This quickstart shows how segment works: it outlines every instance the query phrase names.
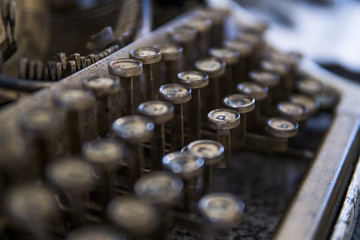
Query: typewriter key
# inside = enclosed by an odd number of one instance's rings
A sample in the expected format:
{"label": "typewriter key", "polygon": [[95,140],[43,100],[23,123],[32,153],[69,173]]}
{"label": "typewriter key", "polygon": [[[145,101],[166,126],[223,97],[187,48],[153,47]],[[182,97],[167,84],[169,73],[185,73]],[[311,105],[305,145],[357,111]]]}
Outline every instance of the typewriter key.
{"label": "typewriter key", "polygon": [[271,114],[270,108],[271,110],[272,104],[276,102],[276,97],[273,91],[279,84],[280,82],[280,77],[278,74],[262,71],[253,71],[249,73],[249,78],[254,81],[264,86],[268,86],[268,96],[265,101],[264,104],[263,110],[264,114],[269,115],[270,112]]}
{"label": "typewriter key", "polygon": [[100,184],[101,204],[102,202],[104,206],[115,194],[116,182],[116,178],[117,168],[124,158],[124,150],[120,144],[116,142],[105,139],[97,140],[85,144],[82,149],[83,156],[86,160],[92,164],[96,173],[98,179],[97,179]]}
{"label": "typewriter key", "polygon": [[319,104],[317,101],[312,98],[302,94],[294,94],[289,97],[290,102],[298,103],[306,107],[308,110],[309,115],[313,115],[317,112],[319,108]]}
{"label": "typewriter key", "polygon": [[153,72],[152,65],[160,61],[161,59],[161,52],[159,49],[152,47],[141,47],[134,49],[130,50],[129,54],[131,58],[136,59],[141,61],[143,65],[143,70],[141,84],[142,88],[140,89],[144,89],[143,95],[145,96],[145,100],[144,98],[143,101],[149,101],[157,99],[157,89],[154,87],[160,85],[155,81],[159,80],[153,78]]}
{"label": "typewriter key", "polygon": [[309,78],[302,78],[296,82],[296,88],[300,93],[311,96],[315,96],[321,93],[324,89],[324,84],[317,80]]}
{"label": "typewriter key", "polygon": [[4,211],[11,223],[31,234],[34,239],[44,240],[51,239],[48,232],[49,231],[48,227],[51,226],[51,222],[57,217],[57,207],[53,192],[45,186],[39,185],[33,185],[27,184],[14,187],[12,187],[5,192],[3,200]]}
{"label": "typewriter key", "polygon": [[240,31],[237,37],[237,40],[243,41],[252,45],[253,47],[253,52],[251,58],[250,65],[250,69],[258,69],[259,61],[262,55],[263,47],[263,43],[260,35],[257,33],[246,31]]}
{"label": "typewriter key", "polygon": [[210,225],[209,228],[214,228],[218,230],[226,230],[234,225],[239,222],[245,210],[245,206],[244,202],[235,196],[231,194],[227,193],[222,193],[221,192],[208,194],[201,198],[198,204],[198,209],[202,215]]}
{"label": "typewriter key", "polygon": [[206,106],[205,112],[208,112],[220,106],[220,100],[219,81],[219,77],[221,77],[225,72],[226,63],[216,58],[206,58],[204,59],[198,60],[195,64],[196,69],[200,71],[202,71],[208,74],[209,76],[209,85],[205,90],[205,97],[207,105]]}
{"label": "typewriter key", "polygon": [[211,189],[212,173],[213,166],[218,165],[223,160],[224,154],[224,148],[222,144],[216,141],[212,140],[198,140],[190,143],[187,147],[186,151],[190,154],[195,156],[199,158],[203,158],[205,161],[205,166],[203,178],[203,189],[202,194],[206,194],[210,192]]}
{"label": "typewriter key", "polygon": [[222,79],[223,81],[220,80],[221,84],[219,84],[220,92],[221,96],[220,97],[221,99],[228,95],[229,94],[234,93],[236,88],[235,75],[235,70],[238,66],[240,55],[238,51],[232,49],[226,48],[211,48],[209,51],[210,56],[216,58],[220,59],[226,63],[226,67],[225,74]]}
{"label": "typewriter key", "polygon": [[211,19],[203,17],[195,17],[187,20],[185,24],[191,27],[196,29],[198,34],[197,35],[197,49],[199,50],[198,55],[199,58],[207,56],[207,52],[210,47],[210,30],[213,24],[212,23]]}
{"label": "typewriter key", "polygon": [[210,40],[211,38],[210,46],[213,47],[220,46],[224,36],[224,28],[225,16],[225,12],[222,11],[218,9],[211,9],[210,8],[203,10],[200,14],[201,17],[207,18],[211,19],[211,20],[213,24],[212,28],[210,30],[211,35]]}
{"label": "typewriter key", "polygon": [[102,137],[106,137],[109,131],[110,122],[109,97],[114,94],[118,93],[120,90],[120,81],[116,79],[107,77],[94,77],[86,79],[83,83],[83,87],[88,90],[92,91],[95,96],[97,100],[97,122],[99,135]]}
{"label": "typewriter key", "polygon": [[110,220],[115,226],[128,232],[130,235],[138,237],[145,237],[151,235],[160,228],[160,214],[154,206],[148,204],[133,196],[123,196],[115,199],[110,202],[107,208],[107,214]]}
{"label": "typewriter key", "polygon": [[138,106],[139,113],[145,116],[150,118],[155,124],[154,135],[155,135],[151,143],[152,166],[152,170],[159,170],[162,168],[161,161],[162,158],[165,153],[165,135],[164,124],[169,121],[174,117],[174,106],[168,102],[162,101],[152,101],[146,102]]}
{"label": "typewriter key", "polygon": [[[244,82],[237,85],[237,88],[238,92],[252,96],[255,100],[255,109],[253,113],[250,113],[249,118],[250,116],[250,121],[248,121],[248,125],[250,130],[254,128],[254,126],[257,130],[259,127],[260,122],[259,117],[260,119],[261,108],[263,104],[263,100],[267,97],[268,91],[268,87],[266,86],[261,85],[256,82],[253,81],[249,82]],[[263,106],[263,108],[265,107],[267,106]]]}
{"label": "typewriter key", "polygon": [[184,145],[184,133],[183,112],[183,108],[182,104],[188,102],[192,97],[192,90],[188,87],[181,84],[173,83],[171,84],[162,85],[159,90],[160,98],[170,102],[174,105],[174,119],[172,125],[172,129],[171,133],[173,134],[172,139],[172,150],[177,150],[181,149]]}
{"label": "typewriter key", "polygon": [[141,61],[135,59],[124,58],[118,59],[110,62],[108,67],[110,75],[116,76],[120,78],[120,86],[121,108],[121,116],[133,115],[135,112],[135,108],[139,102],[134,98],[136,98],[135,93],[141,90],[135,87],[139,87],[139,84],[136,84],[134,78],[138,76],[142,73],[143,69],[143,65]]}
{"label": "typewriter key", "polygon": [[32,109],[29,111],[22,114],[19,120],[19,124],[22,131],[30,137],[31,144],[35,150],[36,157],[35,161],[39,164],[34,164],[39,170],[38,174],[42,177],[44,173],[44,169],[46,165],[50,160],[49,145],[49,136],[54,133],[58,131],[63,127],[64,123],[63,115],[60,114],[54,110],[42,108]]}
{"label": "typewriter key", "polygon": [[147,203],[158,206],[167,208],[173,206],[180,201],[183,188],[184,184],[180,178],[173,174],[165,171],[155,171],[150,173],[143,176],[136,182],[134,190],[136,195],[142,200]]}
{"label": "typewriter key", "polygon": [[234,94],[224,98],[224,103],[226,106],[236,110],[239,114],[240,112],[241,119],[239,128],[235,129],[233,133],[234,135],[234,139],[238,139],[242,144],[245,144],[246,140],[246,133],[248,129],[247,126],[247,114],[255,109],[255,99],[252,97],[248,95],[242,94]]}
{"label": "typewriter key", "polygon": [[128,163],[130,168],[130,188],[140,176],[142,174],[142,170],[145,164],[144,153],[142,143],[146,141],[150,140],[153,134],[154,127],[154,123],[149,119],[142,116],[133,115],[124,117],[118,119],[113,123],[112,128],[116,136],[125,142],[130,152],[130,159]]}
{"label": "typewriter key", "polygon": [[[162,66],[162,70],[165,74],[162,74],[163,79],[160,84],[175,83],[176,73],[179,72],[179,60],[182,58],[183,54],[183,48],[178,45],[174,43],[164,43],[166,44],[156,45],[155,47],[161,50],[162,56],[163,65]],[[155,86],[157,90],[161,86]]]}
{"label": "typewriter key", "polygon": [[67,125],[69,133],[69,141],[70,153],[75,154],[80,154],[81,150],[80,129],[79,116],[80,112],[85,110],[89,108],[94,103],[95,99],[93,94],[82,89],[72,88],[74,89],[65,89],[59,90],[55,92],[53,98],[55,103],[60,107],[64,109],[67,113]]}
{"label": "typewriter key", "polygon": [[103,225],[87,225],[87,226],[77,229],[71,232],[70,233],[66,239],[67,240],[119,240],[123,239],[119,236],[119,234],[116,230],[109,226]]}
{"label": "typewriter key", "polygon": [[276,137],[284,138],[288,138],[293,137],[298,133],[299,126],[297,122],[289,119],[276,117],[268,120],[267,125],[267,131],[272,135]]}
{"label": "typewriter key", "polygon": [[298,103],[292,102],[281,102],[277,105],[277,109],[280,114],[291,119],[299,122],[305,120],[308,116],[308,109],[303,105]]}
{"label": "typewriter key", "polygon": [[191,183],[197,177],[203,172],[204,160],[203,158],[199,158],[196,156],[181,152],[173,152],[168,154],[163,157],[162,161],[164,168],[169,170],[175,174],[179,175],[184,181],[185,195],[185,208],[187,211],[191,211],[191,204],[193,201],[193,193]]}
{"label": "typewriter key", "polygon": [[286,87],[289,81],[291,81],[289,77],[290,75],[290,65],[286,63],[270,60],[262,60],[260,63],[260,68],[265,71],[271,72],[279,75],[280,77],[280,82],[279,87],[275,87],[274,91],[276,96],[276,101],[280,101],[287,98],[289,93],[291,92],[287,91],[287,87]]}
{"label": "typewriter key", "polygon": [[249,78],[248,74],[252,69],[250,68],[251,64],[251,56],[253,52],[253,46],[249,43],[244,41],[238,40],[225,40],[222,45],[226,48],[232,49],[238,51],[240,54],[239,63],[234,71],[235,84],[237,84],[241,82],[249,80]]}
{"label": "typewriter key", "polygon": [[209,82],[209,78],[207,74],[203,72],[195,71],[186,71],[178,74],[178,81],[182,84],[186,85],[192,89],[192,100],[190,101],[189,112],[189,119],[188,119],[190,127],[189,138],[190,141],[193,141],[201,137],[201,112],[202,108],[201,103],[201,89],[207,86]]}
{"label": "typewriter key", "polygon": [[197,50],[195,47],[195,42],[197,34],[197,30],[194,28],[189,26],[183,25],[181,26],[173,27],[168,30],[170,38],[175,42],[179,44],[183,47],[184,53],[185,66],[183,67],[189,68],[193,65],[194,59],[198,58],[197,57]]}
{"label": "typewriter key", "polygon": [[331,87],[327,86],[326,86],[322,92],[321,90],[321,93],[316,95],[315,98],[318,103],[319,101],[320,108],[323,109],[330,110],[339,102],[340,96],[339,92],[335,89]]}
{"label": "typewriter key", "polygon": [[75,157],[68,157],[51,162],[46,168],[46,173],[47,177],[50,181],[55,187],[55,189],[58,189],[59,197],[63,204],[68,205],[66,210],[66,214],[68,216],[72,229],[83,225],[85,216],[84,209],[82,205],[86,194],[90,188],[94,180],[93,175],[93,170],[91,165],[79,158]]}
{"label": "typewriter key", "polygon": [[223,164],[219,167],[228,167],[230,163],[231,140],[231,135],[230,130],[235,128],[239,126],[240,122],[240,115],[237,111],[230,109],[216,109],[208,113],[208,121],[211,128],[217,131],[217,140],[225,147],[224,156],[225,164]]}

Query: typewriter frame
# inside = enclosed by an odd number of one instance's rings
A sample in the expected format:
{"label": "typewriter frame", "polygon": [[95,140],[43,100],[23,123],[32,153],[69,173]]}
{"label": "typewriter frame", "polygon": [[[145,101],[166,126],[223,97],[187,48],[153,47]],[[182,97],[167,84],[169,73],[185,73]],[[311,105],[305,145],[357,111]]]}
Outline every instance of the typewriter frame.
{"label": "typewriter frame", "polygon": [[[273,238],[278,240],[299,239],[326,239],[332,231],[332,227],[351,177],[357,160],[360,146],[359,128],[360,124],[360,85],[335,75],[321,68],[310,60],[304,58],[299,66],[301,70],[314,77],[337,89],[341,96],[340,101],[334,112],[334,116],[331,125],[306,174],[295,195]],[[36,106],[47,107],[51,106],[51,92],[64,87],[79,86],[85,77],[93,75],[103,75],[107,73],[109,62],[118,58],[128,57],[129,50],[141,46],[150,46],[161,43],[166,39],[167,29],[192,16],[202,9],[194,9],[130,44],[111,55],[68,77],[50,87],[39,91],[8,106],[0,112],[0,131],[4,136],[21,137],[21,133],[17,126],[17,119],[21,113]],[[228,5],[232,15],[236,16],[235,20],[239,20],[239,16],[244,17],[243,9],[232,3],[226,2],[220,6]]]}

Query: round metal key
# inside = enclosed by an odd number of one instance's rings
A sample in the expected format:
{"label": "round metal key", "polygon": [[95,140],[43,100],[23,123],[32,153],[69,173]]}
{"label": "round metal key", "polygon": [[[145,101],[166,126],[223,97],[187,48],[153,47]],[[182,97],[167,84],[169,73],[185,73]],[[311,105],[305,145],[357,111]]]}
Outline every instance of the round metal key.
{"label": "round metal key", "polygon": [[196,66],[197,70],[202,71],[208,74],[210,78],[214,78],[219,77],[225,73],[225,71],[226,63],[216,58],[206,58],[204,59],[198,60],[195,64],[195,68]]}
{"label": "round metal key", "polygon": [[262,85],[267,86],[270,88],[272,88],[278,86],[280,82],[280,78],[278,74],[269,72],[261,71],[253,71],[249,73],[249,75],[250,79],[255,81]]}
{"label": "round metal key", "polygon": [[171,120],[173,118],[174,114],[174,106],[168,102],[162,101],[148,101],[150,102],[145,102],[141,104],[138,106],[138,110],[141,114],[146,116],[152,119],[152,121],[156,124],[161,124]]}
{"label": "round metal key", "polygon": [[182,26],[179,26],[168,29],[168,32],[170,36],[175,42],[182,43],[186,42],[193,41],[196,39],[197,30],[194,28],[190,26],[184,25],[180,25]]}
{"label": "round metal key", "polygon": [[187,71],[179,73],[178,74],[178,80],[181,84],[185,84],[186,85],[192,89],[197,89],[202,88],[208,85],[209,83],[209,76],[205,72],[195,71]]}
{"label": "round metal key", "polygon": [[218,58],[225,62],[227,64],[232,65],[238,62],[240,57],[240,53],[238,51],[228,48],[211,48],[209,51],[210,56],[216,58]]}
{"label": "round metal key", "polygon": [[233,226],[239,221],[245,210],[245,206],[244,202],[235,196],[231,194],[227,193],[211,193],[201,198],[198,204],[198,208],[200,212],[211,225],[213,227],[219,229],[225,229]]}
{"label": "round metal key", "polygon": [[130,54],[131,58],[139,60],[145,65],[152,64],[160,61],[161,59],[161,50],[158,49],[154,47],[141,47],[134,49],[130,50]]}
{"label": "round metal key", "polygon": [[298,80],[296,83],[296,87],[299,92],[307,95],[314,96],[321,93],[324,89],[324,84],[317,80],[309,78],[305,78]]}
{"label": "round metal key", "polygon": [[268,120],[267,125],[267,131],[272,135],[276,137],[285,138],[294,137],[298,132],[298,130],[299,126],[297,122],[289,119],[275,117],[277,118],[272,118]]}
{"label": "round metal key", "polygon": [[36,225],[40,226],[47,223],[57,215],[57,208],[54,196],[54,193],[44,186],[26,184],[24,185],[13,187],[7,190],[4,195],[3,203],[5,208],[3,209],[12,222],[21,227],[31,231]]}
{"label": "round metal key", "polygon": [[21,115],[19,122],[21,129],[25,132],[33,135],[39,137],[44,137],[59,129],[64,123],[63,115],[59,114],[56,110],[41,108],[36,108],[26,112]]}
{"label": "round metal key", "polygon": [[218,109],[211,111],[208,115],[208,119],[211,127],[216,130],[229,130],[237,127],[240,123],[240,115],[237,111],[230,109]]}
{"label": "round metal key", "polygon": [[115,240],[119,240],[121,239],[117,231],[111,227],[103,225],[89,225],[75,230],[71,232],[70,233],[66,239],[67,240]]}
{"label": "round metal key", "polygon": [[191,92],[192,92],[190,88],[184,85],[175,83],[170,84],[162,85],[159,90],[159,93],[162,99],[166,100],[174,104],[182,104],[189,101],[191,98]]}
{"label": "round metal key", "polygon": [[220,163],[223,158],[224,152],[224,148],[222,144],[216,141],[212,140],[206,140],[202,139],[190,143],[187,147],[187,152],[190,154],[195,156],[199,158],[203,158],[205,161],[205,165],[210,166],[212,166]]}
{"label": "round metal key", "polygon": [[90,77],[92,78],[88,78],[83,81],[83,85],[85,89],[92,91],[97,97],[100,97],[114,94],[120,91],[120,81],[117,79],[109,77]]}
{"label": "round metal key", "polygon": [[195,156],[180,152],[173,152],[167,154],[163,157],[162,161],[164,168],[169,170],[176,174],[180,175],[183,179],[188,180],[197,176],[203,171],[203,167],[205,162],[203,158],[199,158]]}
{"label": "round metal key", "polygon": [[150,204],[158,205],[168,207],[172,206],[177,203],[180,199],[184,184],[182,180],[175,175],[168,172],[162,171],[156,171],[150,173],[143,176],[136,182],[134,190],[136,195],[142,200]]}
{"label": "round metal key", "polygon": [[65,109],[73,111],[77,111],[84,110],[88,108],[95,103],[95,99],[93,95],[93,94],[83,89],[69,88],[70,89],[65,89],[59,90],[54,93],[54,100],[57,105]]}
{"label": "round metal key", "polygon": [[122,59],[117,59],[110,62],[108,66],[109,74],[123,78],[121,77],[129,78],[137,76],[141,74],[143,70],[143,63],[139,60],[134,59],[130,58],[120,58]]}
{"label": "round metal key", "polygon": [[162,54],[162,60],[165,61],[172,61],[177,60],[182,57],[183,53],[183,48],[177,44],[173,43],[163,43],[165,44],[157,45],[154,47],[160,50]]}
{"label": "round metal key", "polygon": [[240,54],[240,56],[249,56],[249,54],[251,54],[253,50],[253,46],[249,43],[244,41],[238,40],[226,40],[223,42],[223,46],[230,49],[233,49],[239,52]]}
{"label": "round metal key", "polygon": [[309,115],[311,115],[315,114],[318,110],[320,106],[318,102],[312,98],[306,95],[300,94],[294,94],[289,97],[290,102],[298,103],[304,106],[308,109]]}
{"label": "round metal key", "polygon": [[245,94],[252,96],[256,101],[260,101],[267,97],[268,91],[268,87],[255,82],[244,82],[237,85],[237,90],[242,93]]}
{"label": "round metal key", "polygon": [[241,114],[247,113],[255,109],[255,99],[251,96],[243,94],[234,94],[224,98],[224,101],[225,105],[231,108],[235,109]]}
{"label": "round metal key", "polygon": [[210,42],[210,31],[213,24],[211,20],[211,19],[199,16],[197,16],[186,20],[184,24],[196,29],[197,31],[196,47],[199,52],[198,57],[205,57],[210,46],[209,44]]}
{"label": "round metal key", "polygon": [[46,168],[46,174],[51,183],[58,187],[59,187],[65,191],[69,191],[75,193],[87,191],[93,181],[93,170],[90,164],[79,158],[75,157],[68,157],[51,162]]}
{"label": "round metal key", "polygon": [[83,146],[82,151],[84,158],[90,162],[97,165],[104,165],[106,166],[115,164],[120,162],[123,161],[124,156],[124,152],[123,148],[119,143],[106,139],[100,139],[102,140],[98,140],[87,143]]}
{"label": "round metal key", "polygon": [[140,104],[138,107],[138,111],[143,115],[150,118],[155,123],[154,136],[151,142],[151,147],[152,167],[151,165],[152,170],[158,170],[162,169],[161,161],[162,157],[165,153],[165,128],[164,124],[174,118],[174,107],[171,103],[163,101],[150,101]]}
{"label": "round metal key", "polygon": [[301,121],[305,120],[308,116],[308,109],[303,105],[298,103],[290,102],[281,102],[277,105],[277,109],[282,115],[287,117],[296,121]]}
{"label": "round metal key", "polygon": [[133,196],[123,196],[115,199],[110,202],[107,208],[107,214],[110,219],[116,226],[129,232],[130,234],[135,235],[143,236],[148,235],[156,231],[160,226],[160,218],[159,214],[154,206],[148,204]]}
{"label": "round metal key", "polygon": [[154,128],[154,124],[151,120],[147,118],[142,116],[132,115],[133,116],[128,116],[120,118],[115,121],[112,126],[113,130],[118,137],[128,142],[133,143],[138,143],[147,140],[149,140],[152,136]]}
{"label": "round metal key", "polygon": [[198,140],[190,143],[187,147],[186,152],[199,158],[203,158],[205,161],[205,167],[203,175],[203,186],[202,195],[210,192],[211,185],[212,179],[212,174],[213,166],[220,164],[224,157],[225,148],[220,142],[212,140]]}

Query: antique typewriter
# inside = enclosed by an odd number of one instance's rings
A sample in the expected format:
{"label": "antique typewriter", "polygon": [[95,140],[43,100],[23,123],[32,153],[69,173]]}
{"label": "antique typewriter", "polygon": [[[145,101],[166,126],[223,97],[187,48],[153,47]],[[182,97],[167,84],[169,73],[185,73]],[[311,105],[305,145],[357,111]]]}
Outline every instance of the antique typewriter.
{"label": "antique typewriter", "polygon": [[166,23],[154,22],[159,27],[151,31],[151,10],[164,18],[172,14],[147,0],[71,1],[17,1],[1,0],[2,30],[0,92],[2,106],[0,112],[0,156],[1,184],[0,239],[80,240],[127,239],[351,239],[358,214],[359,181],[360,167],[357,163],[359,155],[360,86],[325,70],[298,52],[281,52],[263,37],[269,25],[252,17],[234,1],[213,1],[188,5],[186,11]]}

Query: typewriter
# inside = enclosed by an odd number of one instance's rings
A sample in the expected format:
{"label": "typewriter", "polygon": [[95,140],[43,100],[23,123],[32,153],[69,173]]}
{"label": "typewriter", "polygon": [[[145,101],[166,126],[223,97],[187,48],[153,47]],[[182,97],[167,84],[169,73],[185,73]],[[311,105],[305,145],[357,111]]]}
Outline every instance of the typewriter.
{"label": "typewriter", "polygon": [[[357,163],[359,151],[360,86],[325,70],[298,52],[282,52],[264,38],[269,25],[252,17],[234,1],[211,1],[206,4],[196,4],[166,23],[155,22],[159,27],[151,31],[151,1],[16,1],[4,1],[0,3],[5,37],[1,45],[1,83],[0,138],[1,190],[0,239],[78,240],[83,239],[289,239],[351,239],[358,215],[359,181],[360,167]],[[164,18],[172,12],[160,11]],[[81,32],[81,36],[72,36],[73,31]],[[43,11],[43,19],[36,14]],[[15,28],[21,23],[23,30]]]}

